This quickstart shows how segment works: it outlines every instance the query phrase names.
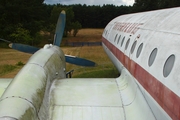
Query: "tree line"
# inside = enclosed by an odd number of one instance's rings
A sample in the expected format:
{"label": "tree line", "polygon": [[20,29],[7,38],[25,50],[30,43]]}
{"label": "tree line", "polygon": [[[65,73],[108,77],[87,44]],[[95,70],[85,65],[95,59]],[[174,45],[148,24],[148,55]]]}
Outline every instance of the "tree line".
{"label": "tree line", "polygon": [[167,8],[176,7],[180,6],[180,1],[176,0],[135,0],[134,6],[130,6],[120,5],[122,6],[108,5],[99,6],[91,5],[93,6],[79,4],[73,5],[66,5],[56,4],[52,5],[46,4],[45,5],[44,0],[1,0],[0,3],[0,38],[8,39],[12,41],[12,42],[16,42],[34,45],[38,44],[42,38],[40,31],[46,31],[53,35],[59,14],[62,10],[66,10],[66,26],[64,36],[68,36],[68,34],[72,32],[75,37],[77,33],[80,28],[103,28],[114,18],[121,15],[126,14],[140,12],[160,9]]}

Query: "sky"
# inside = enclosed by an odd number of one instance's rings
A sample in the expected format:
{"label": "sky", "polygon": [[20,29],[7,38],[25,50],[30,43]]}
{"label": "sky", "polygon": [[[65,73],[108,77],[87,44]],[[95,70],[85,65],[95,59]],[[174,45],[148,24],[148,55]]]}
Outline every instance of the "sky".
{"label": "sky", "polygon": [[135,0],[45,0],[45,3],[48,4],[57,4],[57,3],[65,5],[77,4],[81,4],[84,5],[82,4],[91,5],[100,5],[102,6],[104,4],[112,4],[116,6],[125,5],[133,5],[134,1]]}

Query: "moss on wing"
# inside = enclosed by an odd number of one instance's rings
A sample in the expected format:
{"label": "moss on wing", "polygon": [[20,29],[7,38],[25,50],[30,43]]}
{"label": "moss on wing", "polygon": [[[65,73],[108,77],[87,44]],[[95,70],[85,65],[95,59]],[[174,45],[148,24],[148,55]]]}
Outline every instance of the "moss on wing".
{"label": "moss on wing", "polygon": [[37,116],[37,114],[35,110],[31,107],[30,108],[26,110],[24,114],[23,114],[19,120],[27,120],[28,119],[29,120],[33,120],[38,119]]}

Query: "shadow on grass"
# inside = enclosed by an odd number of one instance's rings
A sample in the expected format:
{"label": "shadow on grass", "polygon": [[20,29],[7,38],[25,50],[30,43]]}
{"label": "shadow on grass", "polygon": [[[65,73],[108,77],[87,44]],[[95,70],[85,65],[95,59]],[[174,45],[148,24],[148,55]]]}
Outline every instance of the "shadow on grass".
{"label": "shadow on grass", "polygon": [[101,70],[88,72],[73,76],[73,78],[117,78],[119,75],[118,71],[114,69],[102,70],[104,69]]}

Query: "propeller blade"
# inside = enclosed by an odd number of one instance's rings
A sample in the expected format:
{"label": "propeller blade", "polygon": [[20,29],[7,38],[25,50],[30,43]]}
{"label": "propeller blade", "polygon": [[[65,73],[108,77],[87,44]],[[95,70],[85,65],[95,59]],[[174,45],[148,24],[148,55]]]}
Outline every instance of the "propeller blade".
{"label": "propeller blade", "polygon": [[8,45],[10,46],[9,47],[16,50],[23,52],[32,54],[39,50],[40,49],[32,46],[16,43],[12,43]]}
{"label": "propeller blade", "polygon": [[60,46],[62,39],[64,31],[65,26],[66,16],[64,9],[60,14],[57,22],[56,29],[54,37],[54,43],[53,44],[57,46]]}
{"label": "propeller blade", "polygon": [[0,40],[8,43],[12,43],[10,41],[0,38]]}
{"label": "propeller blade", "polygon": [[65,55],[66,62],[77,65],[82,66],[92,67],[96,65],[95,62],[85,59],[81,58],[75,56]]}

